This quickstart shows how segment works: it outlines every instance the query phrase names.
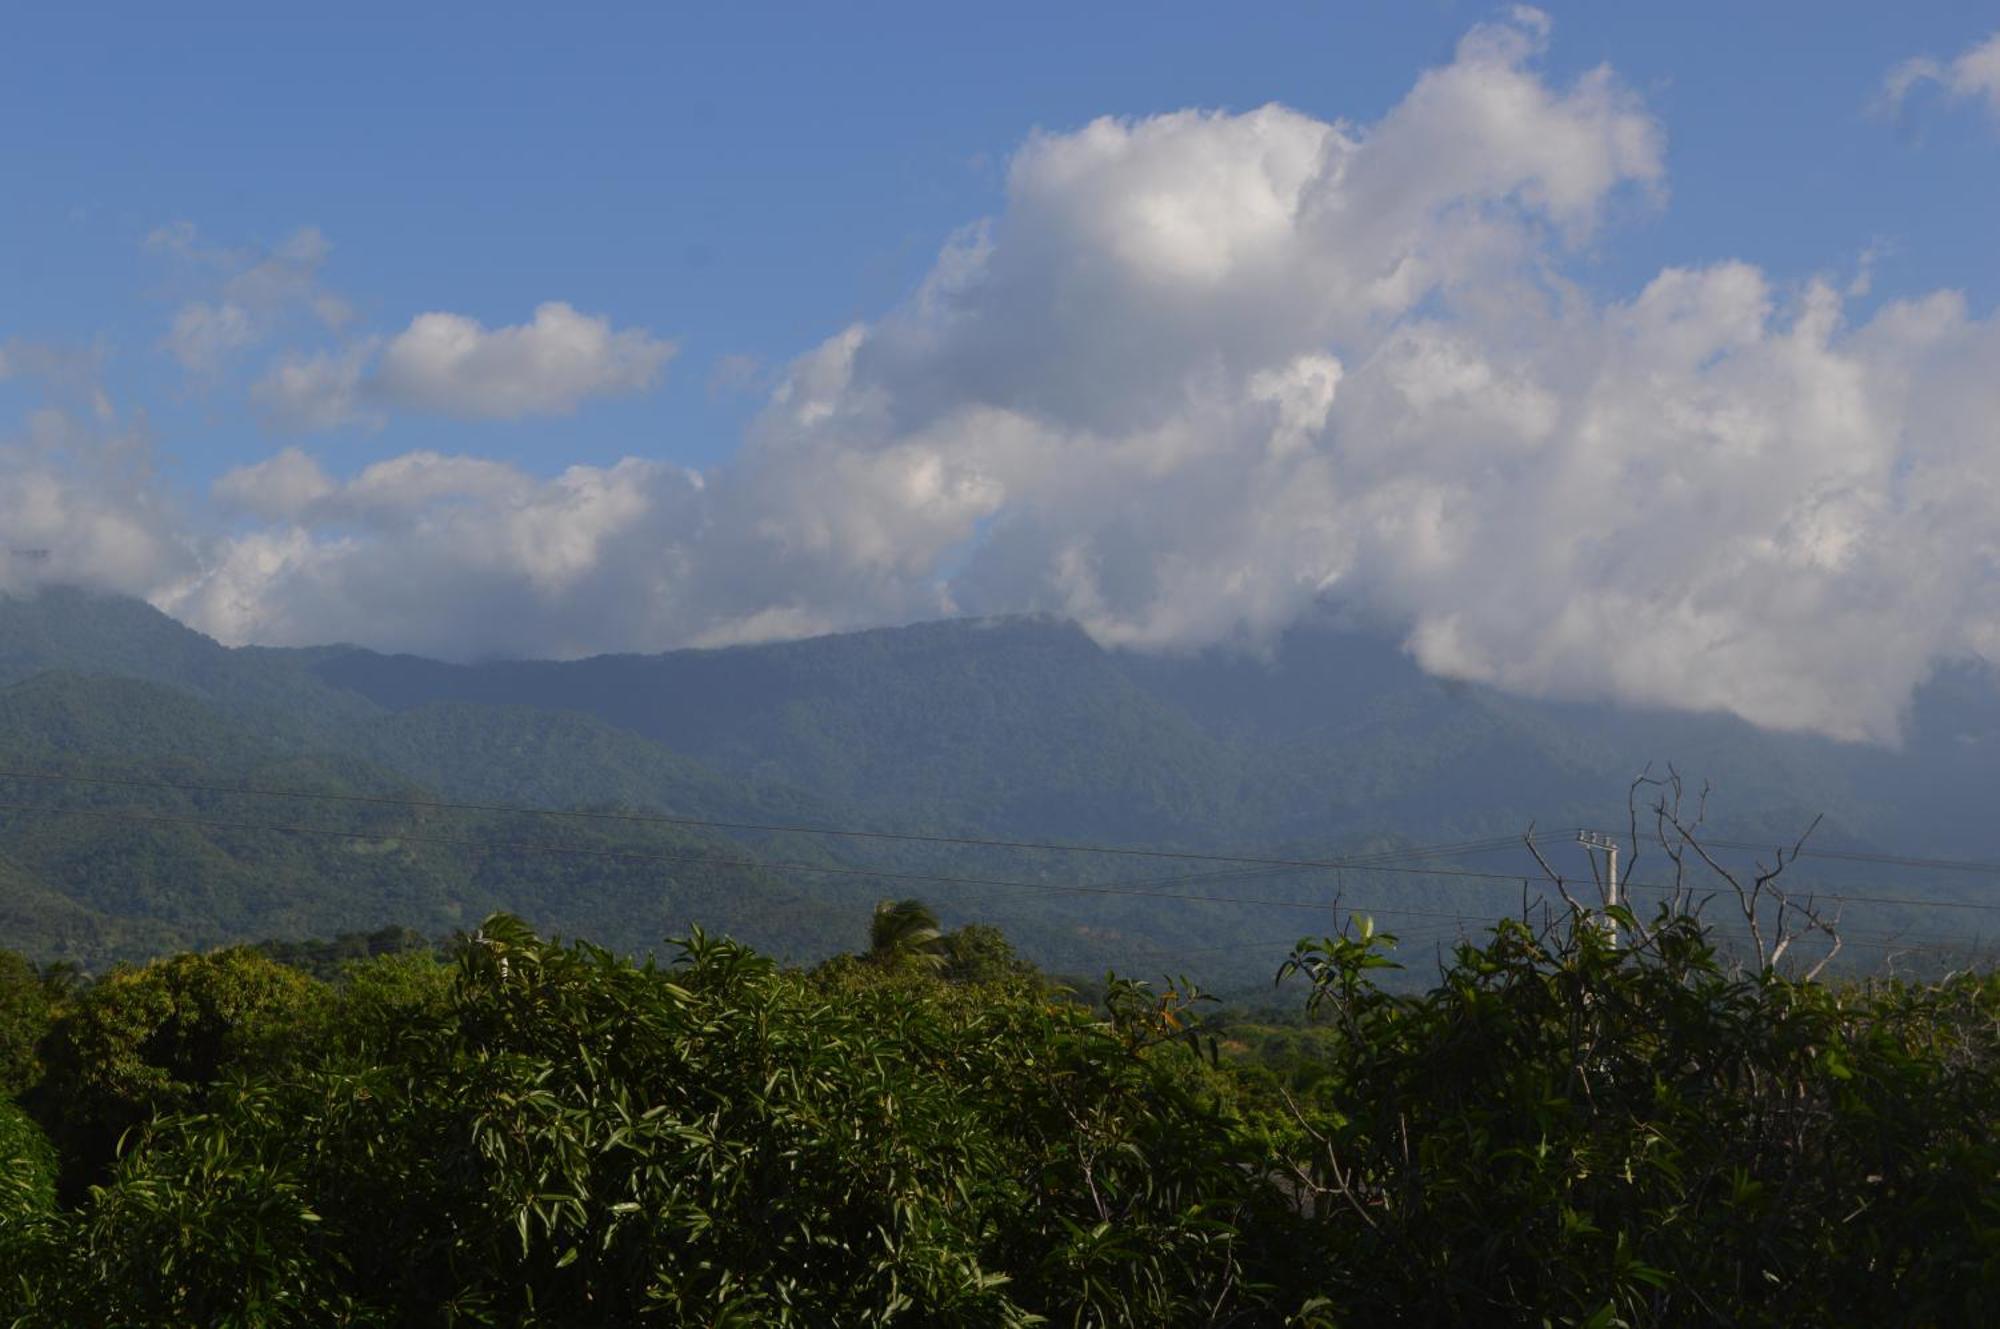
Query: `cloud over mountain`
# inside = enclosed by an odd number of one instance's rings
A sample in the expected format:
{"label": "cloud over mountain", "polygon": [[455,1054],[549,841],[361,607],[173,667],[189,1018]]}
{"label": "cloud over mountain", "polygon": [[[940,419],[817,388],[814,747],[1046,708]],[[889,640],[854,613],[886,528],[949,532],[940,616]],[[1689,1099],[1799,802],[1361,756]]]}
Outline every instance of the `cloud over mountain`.
{"label": "cloud over mountain", "polygon": [[[1533,693],[1724,709],[1772,726],[1887,739],[1912,688],[1941,656],[2000,658],[1999,498],[2000,329],[1949,291],[1885,305],[1857,326],[1831,281],[1785,290],[1741,260],[1673,267],[1622,300],[1593,300],[1565,271],[1625,213],[1665,207],[1664,130],[1608,68],[1558,83],[1539,70],[1548,21],[1523,9],[1478,28],[1375,123],[1329,122],[1278,106],[1106,120],[1030,137],[1011,160],[1004,209],[951,239],[918,291],[879,318],[844,329],[796,359],[731,460],[702,474],[642,457],[540,477],[498,462],[418,451],[338,480],[297,449],[224,477],[216,495],[253,522],[205,540],[199,562],[150,588],[161,606],[231,641],[351,640],[450,655],[576,653],[748,640],[950,614],[1040,609],[1074,616],[1102,640],[1160,649],[1260,644],[1327,600],[1399,625],[1426,668]],[[545,414],[652,381],[672,345],[548,304],[528,324],[492,330],[453,315],[425,315],[392,339],[281,365],[259,392],[305,426],[392,406],[481,419]]]}

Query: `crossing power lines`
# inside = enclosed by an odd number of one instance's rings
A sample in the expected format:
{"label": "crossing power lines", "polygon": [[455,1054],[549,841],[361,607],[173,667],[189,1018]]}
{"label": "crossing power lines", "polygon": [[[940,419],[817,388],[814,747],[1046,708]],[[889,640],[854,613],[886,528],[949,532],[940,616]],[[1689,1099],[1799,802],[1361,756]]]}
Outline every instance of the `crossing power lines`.
{"label": "crossing power lines", "polygon": [[[1504,835],[1324,859],[1012,839],[689,817],[369,795],[45,771],[0,771],[0,781],[153,791],[453,813],[468,813],[711,831],[742,831],[862,841],[1228,865],[1225,869],[1124,881],[1042,881],[741,857],[444,835],[400,829],[365,831],[107,809],[0,803],[0,810],[40,817],[87,817],[132,823],[291,835],[367,843],[399,841],[496,853],[533,853],[804,875],[1069,895],[1105,895],[1325,913],[1329,904],[1388,917],[1427,917],[1465,925],[1467,915],[1401,907],[1180,891],[1171,887],[1307,873],[1371,873],[1417,877],[1440,887],[1548,885],[1538,869],[1505,873],[1436,867],[1433,862],[1522,847],[1524,836]],[[1825,903],[2000,913],[2000,901],[1942,901],[1928,897],[1843,891],[1813,895]],[[1925,869],[1984,871],[2000,878],[2000,864],[1832,851],[1803,851],[1811,857]],[[1847,945],[1956,945],[1956,939],[1844,936]],[[1625,881],[1625,891],[1678,892],[1674,884]],[[1719,849],[1769,849],[1757,842],[1703,839]],[[1273,943],[1233,943],[1225,950]]]}

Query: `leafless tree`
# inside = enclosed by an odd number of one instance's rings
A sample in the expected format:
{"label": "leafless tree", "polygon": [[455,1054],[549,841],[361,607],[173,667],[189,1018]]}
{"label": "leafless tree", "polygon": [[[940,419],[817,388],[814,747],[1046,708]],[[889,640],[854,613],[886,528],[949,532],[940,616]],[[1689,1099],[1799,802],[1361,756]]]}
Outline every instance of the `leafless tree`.
{"label": "leafless tree", "polygon": [[1634,863],[1639,853],[1639,809],[1642,790],[1650,795],[1649,817],[1653,825],[1653,840],[1672,868],[1672,880],[1665,884],[1670,911],[1698,913],[1712,895],[1696,900],[1694,882],[1704,871],[1719,892],[1736,902],[1757,968],[1769,973],[1817,937],[1824,948],[1802,973],[1805,980],[1817,978],[1842,951],[1839,907],[1828,914],[1812,894],[1791,892],[1780,880],[1802,854],[1822,818],[1816,815],[1794,841],[1774,847],[1768,863],[1760,856],[1748,872],[1720,863],[1705,843],[1703,830],[1712,788],[1705,782],[1690,807],[1683,776],[1670,765],[1664,777],[1655,777],[1648,768],[1633,782],[1628,799]]}
{"label": "leafless tree", "polygon": [[[1735,899],[1758,969],[1771,973],[1813,937],[1822,940],[1825,948],[1802,973],[1805,979],[1817,978],[1841,951],[1838,908],[1828,915],[1812,895],[1788,891],[1780,880],[1800,856],[1821,818],[1816,817],[1793,843],[1776,847],[1768,864],[1759,858],[1750,872],[1724,865],[1708,850],[1703,833],[1711,790],[1706,783],[1691,797],[1679,772],[1669,765],[1665,776],[1655,776],[1649,766],[1629,785],[1625,879],[1632,888],[1664,892],[1663,908],[1649,920],[1640,910],[1629,911],[1629,945],[1641,951],[1652,946],[1659,919],[1701,915],[1717,893]],[[1523,839],[1546,878],[1576,918],[1589,912],[1542,852],[1531,823]],[[1637,872],[1649,839],[1672,869],[1669,881],[1643,884]],[[1605,882],[1598,876],[1599,900],[1605,900]],[[1650,836],[1640,830],[1650,821]]]}

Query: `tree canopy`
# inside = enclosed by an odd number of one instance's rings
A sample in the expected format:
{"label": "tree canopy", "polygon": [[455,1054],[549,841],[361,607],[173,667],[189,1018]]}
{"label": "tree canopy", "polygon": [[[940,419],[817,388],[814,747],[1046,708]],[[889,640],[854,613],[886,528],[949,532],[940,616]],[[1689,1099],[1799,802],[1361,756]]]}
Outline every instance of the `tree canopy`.
{"label": "tree canopy", "polygon": [[[1099,1008],[1073,1001],[1014,959],[994,930],[937,935],[921,904],[893,902],[870,943],[914,942],[945,962],[785,967],[736,943],[693,931],[666,965],[544,939],[504,915],[459,938],[444,959],[419,948],[349,962],[329,985],[244,949],[178,957],[55,997],[38,1083],[0,1114],[0,1282],[18,1324],[1365,1324],[1991,1323],[2000,1297],[2000,977],[1966,974],[1933,983],[1823,984],[1725,966],[1694,919],[1664,916],[1623,949],[1581,919],[1500,923],[1418,995],[1381,989],[1395,940],[1364,925],[1301,943],[1286,966],[1306,998],[1289,1016],[1215,1018],[1199,990],[1109,978]],[[95,1170],[100,1186],[56,1192],[51,1125],[67,1177]],[[75,1126],[125,1122],[122,1148]]]}

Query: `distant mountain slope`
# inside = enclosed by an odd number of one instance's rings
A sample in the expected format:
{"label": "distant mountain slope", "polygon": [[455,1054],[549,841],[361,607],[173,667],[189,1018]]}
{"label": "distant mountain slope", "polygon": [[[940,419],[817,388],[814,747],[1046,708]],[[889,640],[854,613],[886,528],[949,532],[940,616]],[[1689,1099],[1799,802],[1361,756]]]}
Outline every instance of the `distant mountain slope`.
{"label": "distant mountain slope", "polygon": [[347,649],[312,653],[314,669],[328,683],[394,708],[444,701],[579,710],[740,776],[799,786],[849,806],[896,810],[962,826],[1067,836],[1183,840],[1235,819],[1240,758],[1202,733],[1190,718],[1138,687],[1081,630],[1068,623],[1026,619],[984,623],[939,623],[766,646],[552,662],[506,662],[466,667]]}
{"label": "distant mountain slope", "polygon": [[[69,679],[28,687],[0,706],[36,704],[44,709],[14,725],[16,740],[45,748],[57,734],[80,726],[133,735],[132,749],[154,755],[168,750],[144,734],[196,702],[255,740],[263,753],[309,752],[324,760],[338,754],[396,774],[448,797],[566,807],[615,803],[684,815],[728,819],[834,817],[826,802],[797,789],[771,787],[720,774],[656,744],[570,709],[385,706],[323,679],[310,652],[223,647],[139,601],[54,587],[32,598],[0,596],[0,688],[34,682],[43,674]],[[144,693],[161,714],[120,701],[140,694],[110,686],[111,679],[155,684],[173,691]],[[87,675],[91,700],[58,714],[56,700],[82,686]],[[222,738],[181,723],[179,734],[201,751]],[[92,714],[101,703],[112,708],[118,728],[110,731],[111,716]],[[118,744],[99,741],[99,751],[113,751]]]}
{"label": "distant mountain slope", "polygon": [[284,737],[323,733],[380,710],[359,696],[330,687],[291,653],[228,649],[137,600],[54,586],[29,597],[0,595],[0,687],[51,670],[126,677],[160,684],[192,694],[235,716],[254,715]]}
{"label": "distant mountain slope", "polygon": [[[549,929],[643,949],[696,923],[807,961],[862,944],[869,907],[881,896],[926,892],[951,920],[998,919],[1040,958],[1065,971],[1091,973],[1167,946],[1202,945],[1291,927],[1292,915],[1187,903],[1171,913],[1145,897],[1070,895],[1054,910],[1038,892],[987,889],[972,893],[858,871],[861,860],[886,873],[953,871],[948,851],[870,842],[858,857],[813,836],[767,834],[728,839],[675,826],[464,812],[368,802],[259,797],[256,790],[573,806],[579,803],[653,807],[687,816],[840,823],[823,803],[720,778],[637,737],[574,714],[448,705],[378,715],[348,733],[348,750],[313,750],[274,738],[180,690],[135,679],[45,672],[0,690],[0,769],[210,786],[186,791],[127,784],[6,779],[0,795],[0,945],[96,967],[183,947],[271,937],[326,936],[398,923],[436,935],[506,907]],[[1074,865],[1051,858],[1024,863],[1015,858],[1005,875],[1053,885],[1077,879]],[[750,859],[840,868],[832,873],[747,867]],[[443,790],[423,780],[427,768],[456,782]],[[271,827],[320,828],[340,835],[301,834]],[[999,872],[960,860],[957,871]],[[544,853],[552,843],[580,853]]]}
{"label": "distant mountain slope", "polygon": [[1402,653],[1360,633],[1308,629],[1293,633],[1268,661],[1217,651],[1178,657],[1103,650],[1070,623],[1033,619],[928,624],[774,645],[581,660],[460,665],[346,649],[308,653],[315,672],[330,685],[393,708],[448,702],[582,710],[737,776],[774,778],[846,804],[995,832],[1200,845],[1340,842],[1385,832],[1427,839],[1518,830],[1530,819],[1564,825],[1622,816],[1625,785],[1648,762],[1717,778],[1726,788],[1715,809],[1731,831],[1784,834],[1825,811],[1831,832],[1853,837],[1887,830],[1854,776],[1880,757],[1818,740],[1767,734],[1728,717],[1635,713],[1608,706],[1542,703],[1427,677]]}
{"label": "distant mountain slope", "polygon": [[[45,958],[69,958],[95,965],[175,947],[268,937],[320,935],[400,923],[438,934],[505,907],[553,928],[640,949],[698,922],[721,923],[784,954],[823,954],[827,938],[859,925],[853,904],[831,902],[754,869],[692,861],[742,859],[743,850],[725,841],[669,827],[621,826],[616,831],[499,815],[455,813],[379,804],[277,800],[223,789],[278,789],[436,800],[437,792],[346,752],[306,753],[266,737],[183,692],[140,680],[45,673],[0,690],[0,749],[6,768],[212,786],[206,793],[125,785],[8,780],[0,799],[0,919],[8,945]],[[514,847],[550,842],[585,852],[553,855]],[[321,836],[261,828],[293,825],[342,833]],[[395,741],[418,745],[425,736],[420,726]]]}
{"label": "distant mountain slope", "polygon": [[365,719],[333,742],[339,747],[455,799],[558,808],[618,806],[690,817],[737,821],[838,822],[842,812],[822,798],[791,787],[726,776],[651,741],[587,715],[521,706],[439,703]]}
{"label": "distant mountain slope", "polygon": [[[1772,845],[1826,813],[1817,844],[2000,859],[2000,822],[1987,811],[2000,767],[2000,688],[1985,668],[1948,668],[1917,695],[1907,744],[1898,751],[1766,733],[1730,718],[1538,701],[1431,678],[1381,639],[1318,626],[1294,631],[1264,660],[1219,651],[1167,657],[1103,649],[1072,624],[1041,618],[947,622],[762,646],[569,661],[452,664],[343,647],[229,650],[136,602],[57,592],[1,602],[0,769],[135,770],[274,788],[407,791],[429,800],[647,811],[708,820],[909,830],[1317,857],[1582,824],[1623,824],[1625,785],[1648,762],[1716,781],[1713,829]],[[0,802],[66,802],[363,828],[368,841],[308,840],[189,827],[108,825],[13,811],[0,824],[0,920],[50,953],[137,954],[154,945],[407,924],[434,931],[507,900],[544,923],[639,946],[693,920],[802,957],[854,942],[868,905],[881,895],[930,895],[950,921],[1001,921],[1042,959],[1072,971],[1165,964],[1184,953],[1245,976],[1269,972],[1270,945],[1327,920],[1283,907],[1347,892],[1349,904],[1426,911],[1430,933],[1510,907],[1517,881],[1487,891],[1459,880],[1401,872],[1291,873],[1211,882],[1203,865],[783,834],[696,834],[630,822],[583,822],[208,796],[147,796],[6,784]],[[1992,893],[1985,877],[1818,863],[1810,880],[1973,903]],[[765,872],[428,844],[418,831],[470,840],[537,841],[804,865]],[[1892,908],[1849,914],[1869,928],[1966,932],[1986,919]]]}
{"label": "distant mountain slope", "polygon": [[1599,704],[1538,701],[1426,675],[1398,649],[1359,632],[1307,626],[1288,633],[1268,660],[1217,650],[1186,657],[1115,652],[1119,665],[1140,685],[1191,715],[1211,736],[1255,751],[1245,802],[1275,818],[1267,833],[1308,836],[1361,825],[1431,838],[1456,832],[1490,834],[1520,830],[1530,819],[1552,826],[1623,821],[1626,784],[1648,764],[1662,774],[1670,764],[1719,788],[1713,811],[1730,832],[1785,835],[1824,812],[1829,834],[1859,835],[1875,828],[1870,808],[1851,775],[1859,749],[1809,737],[1770,734],[1728,716],[1656,712]]}

